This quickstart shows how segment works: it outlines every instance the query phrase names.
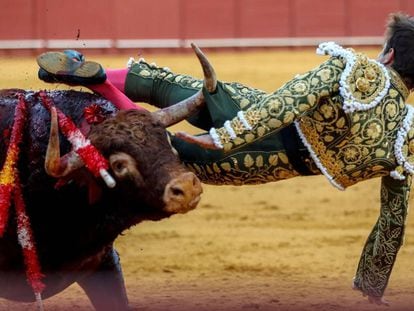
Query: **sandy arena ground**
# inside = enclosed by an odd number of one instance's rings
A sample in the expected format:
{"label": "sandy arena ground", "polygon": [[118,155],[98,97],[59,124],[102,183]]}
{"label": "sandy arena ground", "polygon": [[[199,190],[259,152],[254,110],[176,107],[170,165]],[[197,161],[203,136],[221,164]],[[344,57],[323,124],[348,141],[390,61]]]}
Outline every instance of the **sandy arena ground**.
{"label": "sandy arena ground", "polygon": [[[128,231],[115,242],[120,253],[131,305],[135,310],[162,311],[176,311],[273,310],[286,311],[356,310],[367,311],[376,310],[403,311],[414,310],[414,218],[409,215],[406,239],[394,269],[386,295],[391,304],[390,308],[371,305],[357,292],[351,290],[351,283],[363,245],[379,213],[379,179],[356,185],[342,192],[332,187],[324,177],[307,177],[258,186],[224,187],[204,186],[203,199],[197,209],[185,215],[178,215],[164,221],[143,223]],[[315,56],[313,51],[272,51],[208,52],[221,80],[240,82],[271,91],[296,74],[311,68],[322,60],[321,56]],[[61,85],[48,85],[37,81],[37,67],[33,58],[2,57],[0,61],[0,88],[52,89],[65,87]],[[87,298],[77,285],[73,285],[62,293],[43,302],[46,310],[93,310]],[[143,54],[146,59],[180,72],[200,77],[200,70],[193,54]],[[91,56],[87,57],[100,61],[105,67],[116,68],[124,67],[129,56]],[[35,304],[21,304],[0,299],[0,310],[36,310]],[[193,131],[187,124],[175,128]],[[369,54],[374,57],[377,52],[369,50]]]}

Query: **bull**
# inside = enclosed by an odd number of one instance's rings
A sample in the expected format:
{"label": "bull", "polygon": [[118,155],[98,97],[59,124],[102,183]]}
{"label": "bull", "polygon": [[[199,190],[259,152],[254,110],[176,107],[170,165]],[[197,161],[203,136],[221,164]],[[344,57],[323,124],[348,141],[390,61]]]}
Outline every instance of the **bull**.
{"label": "bull", "polygon": [[[78,91],[48,91],[45,95],[52,100],[57,108],[71,118],[76,125],[86,133],[91,142],[109,162],[109,172],[116,182],[107,188],[103,180],[89,173],[72,153],[70,143],[63,137],[59,137],[55,110],[48,111],[41,103],[38,91],[0,90],[0,168],[5,163],[9,134],[18,95],[24,99],[29,112],[24,130],[18,167],[27,214],[30,220],[44,279],[45,289],[42,294],[43,298],[48,298],[60,292],[75,282],[79,284],[97,310],[128,310],[128,300],[118,255],[113,246],[114,240],[126,229],[145,220],[159,220],[177,213],[184,213],[196,207],[202,192],[201,184],[197,177],[182,166],[168,139],[166,128],[184,119],[203,102],[202,92],[171,107],[153,112],[142,110],[119,111],[112,103],[97,95]],[[7,299],[28,302],[34,300],[33,291],[26,280],[24,261],[18,241],[16,216],[11,213],[4,236],[0,238],[0,296]],[[92,108],[100,111],[92,116],[103,119],[91,126],[86,120],[85,111]],[[208,68],[204,68],[207,83],[216,83]],[[60,152],[67,154],[60,158]],[[202,61],[203,66],[209,65]],[[56,187],[57,179],[60,186]]]}

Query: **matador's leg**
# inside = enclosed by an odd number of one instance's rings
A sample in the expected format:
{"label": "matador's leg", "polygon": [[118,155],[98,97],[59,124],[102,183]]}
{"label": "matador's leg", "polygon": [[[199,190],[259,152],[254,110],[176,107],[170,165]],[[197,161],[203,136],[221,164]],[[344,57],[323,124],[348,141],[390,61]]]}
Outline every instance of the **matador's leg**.
{"label": "matador's leg", "polygon": [[[40,55],[37,60],[40,67],[39,78],[46,82],[61,82],[73,85],[84,85],[115,103],[119,109],[137,109],[133,102],[145,102],[160,108],[170,106],[192,96],[203,87],[203,81],[186,75],[176,74],[167,69],[148,64],[144,61],[132,62],[127,70],[108,70],[108,76],[101,65],[92,61],[86,61],[81,53],[71,50],[67,50],[63,52],[48,52]],[[256,89],[247,87],[237,83],[223,83],[219,82],[213,95],[205,90],[204,94],[206,98],[206,107],[187,121],[198,127],[207,130],[214,125],[219,125],[227,119],[234,117],[238,111],[258,102],[265,93]]]}
{"label": "matador's leg", "polygon": [[[145,102],[160,108],[170,106],[178,102],[191,96],[203,87],[203,81],[187,75],[176,74],[165,68],[160,68],[155,65],[151,65],[143,61],[139,61],[132,64],[126,78],[125,85],[125,94],[134,101],[139,102]],[[236,83],[225,83],[219,81],[215,92],[211,94],[204,90],[204,94],[206,101],[206,108],[205,108],[187,121],[202,129],[207,130],[214,126],[220,125],[226,120],[235,116],[240,109],[246,109],[252,105],[257,103],[265,94],[263,91]]]}
{"label": "matador's leg", "polygon": [[407,176],[405,180],[396,180],[389,176],[382,178],[381,191],[381,211],[377,222],[368,238],[362,253],[354,281],[354,288],[359,290],[370,297],[373,302],[382,303],[381,299],[388,283],[389,278],[399,250],[403,242],[404,233],[408,207],[408,199],[411,183],[411,176]]}
{"label": "matador's leg", "polygon": [[[136,102],[145,102],[157,107],[162,108],[170,106],[193,95],[203,87],[203,81],[186,75],[174,74],[168,69],[149,64],[144,61],[139,61],[131,64],[130,68],[125,81],[125,94],[132,100]],[[201,111],[194,116],[190,117],[188,121],[192,124],[202,129],[208,129],[211,124],[211,120],[210,115],[204,107]]]}

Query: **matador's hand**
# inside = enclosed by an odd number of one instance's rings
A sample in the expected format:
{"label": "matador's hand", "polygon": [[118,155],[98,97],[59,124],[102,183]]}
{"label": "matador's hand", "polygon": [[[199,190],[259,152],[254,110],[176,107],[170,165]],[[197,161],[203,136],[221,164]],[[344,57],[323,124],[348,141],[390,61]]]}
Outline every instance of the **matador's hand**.
{"label": "matador's hand", "polygon": [[215,145],[213,140],[209,134],[205,134],[197,136],[194,136],[189,134],[185,132],[180,131],[175,133],[175,136],[187,142],[194,144],[196,144],[203,148],[208,149],[216,150],[220,149]]}

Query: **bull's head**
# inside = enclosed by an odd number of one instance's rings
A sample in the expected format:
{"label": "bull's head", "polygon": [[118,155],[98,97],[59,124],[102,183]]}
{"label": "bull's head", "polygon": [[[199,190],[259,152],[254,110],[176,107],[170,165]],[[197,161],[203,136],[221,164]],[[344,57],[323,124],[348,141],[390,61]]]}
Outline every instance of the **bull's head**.
{"label": "bull's head", "polygon": [[128,110],[119,112],[114,118],[110,118],[93,128],[89,136],[91,141],[109,160],[111,171],[117,182],[117,187],[122,187],[130,198],[137,196],[142,197],[152,205],[161,206],[166,212],[173,213],[185,212],[196,207],[202,191],[200,182],[196,176],[185,169],[172,149],[164,128],[152,113],[142,110]]}
{"label": "bull's head", "polygon": [[[166,128],[183,120],[204,105],[204,98],[201,90],[193,96],[174,105],[155,112],[150,112],[143,110],[128,110],[118,112],[116,116],[109,118],[92,128],[88,138],[109,161],[111,174],[115,179],[113,186],[129,197],[142,199],[152,206],[156,206],[168,213],[183,213],[196,207],[202,192],[200,181],[193,173],[186,170],[181,164],[169,141]],[[45,165],[47,173],[55,177],[63,177],[82,167],[83,163],[73,151],[61,158],[59,152],[58,129],[56,113],[52,110],[52,118],[51,131]],[[202,65],[205,78],[205,87],[210,91],[216,89],[216,80],[214,71],[202,53],[197,47],[193,47]]]}

